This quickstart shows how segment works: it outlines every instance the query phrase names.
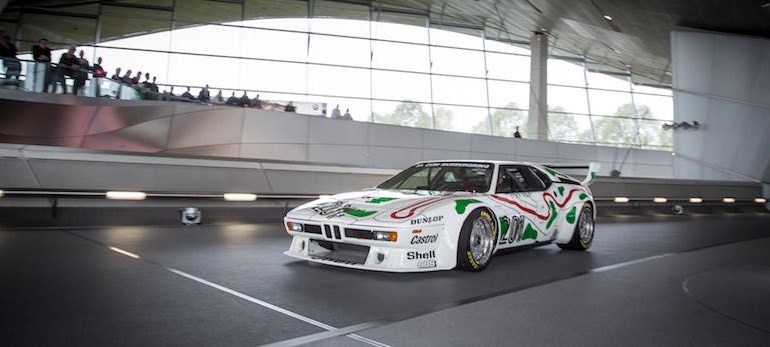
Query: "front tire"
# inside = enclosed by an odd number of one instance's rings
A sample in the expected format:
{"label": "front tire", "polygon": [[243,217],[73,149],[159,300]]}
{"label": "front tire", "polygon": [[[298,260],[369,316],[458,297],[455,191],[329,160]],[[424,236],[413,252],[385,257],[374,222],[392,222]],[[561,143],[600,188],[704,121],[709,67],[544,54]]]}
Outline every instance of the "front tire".
{"label": "front tire", "polygon": [[497,241],[497,233],[495,220],[491,212],[485,208],[480,208],[471,212],[463,224],[458,240],[457,259],[457,267],[463,270],[476,272],[481,271],[489,264]]}
{"label": "front tire", "polygon": [[591,247],[594,235],[594,226],[595,228],[592,206],[589,204],[585,204],[582,208],[573,233],[572,237],[568,243],[564,244],[558,244],[559,247],[563,249],[584,251]]}

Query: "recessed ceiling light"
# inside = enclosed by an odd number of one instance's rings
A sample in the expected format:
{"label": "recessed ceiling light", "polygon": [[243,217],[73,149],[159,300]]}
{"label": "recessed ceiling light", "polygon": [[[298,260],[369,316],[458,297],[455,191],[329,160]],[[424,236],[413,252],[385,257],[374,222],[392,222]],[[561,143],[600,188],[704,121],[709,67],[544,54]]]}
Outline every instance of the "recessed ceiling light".
{"label": "recessed ceiling light", "polygon": [[614,18],[608,15],[603,15],[603,18],[609,21],[612,21],[613,19]]}
{"label": "recessed ceiling light", "polygon": [[664,73],[667,75],[672,75],[672,73],[667,71]]}
{"label": "recessed ceiling light", "polygon": [[543,28],[540,28],[540,31],[545,32],[547,32],[547,29]]}

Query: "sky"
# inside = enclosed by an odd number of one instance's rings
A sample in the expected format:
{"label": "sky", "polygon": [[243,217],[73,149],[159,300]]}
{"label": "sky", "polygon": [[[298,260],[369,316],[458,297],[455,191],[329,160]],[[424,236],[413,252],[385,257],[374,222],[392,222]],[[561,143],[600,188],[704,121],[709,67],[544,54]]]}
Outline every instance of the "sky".
{"label": "sky", "polygon": [[[512,102],[522,109],[529,108],[529,50],[509,44],[444,30],[383,22],[314,18],[290,18],[286,19],[262,19],[216,25],[204,25],[102,42],[95,47],[81,47],[92,62],[98,57],[103,57],[103,65],[111,76],[116,67],[149,73],[158,77],[158,83],[193,87],[193,93],[206,84],[211,86],[214,94],[221,88],[226,98],[234,91],[239,97],[245,88],[252,98],[259,92],[261,100],[324,102],[329,110],[339,104],[343,113],[348,107],[355,120],[369,120],[372,112],[380,114],[391,113],[402,100],[420,101],[427,112],[431,110],[431,96],[434,103],[473,105],[474,107],[435,105],[452,111],[455,117],[451,130],[470,132],[473,125],[487,120],[487,107],[503,107]],[[625,77],[588,72],[586,76],[590,87],[627,91],[621,92],[590,90],[588,103],[585,89],[556,86],[548,86],[548,103],[551,108],[559,106],[570,112],[610,115],[620,106],[631,101],[630,86]],[[674,117],[670,90],[646,87],[634,87],[637,92],[664,95],[660,96],[634,94],[634,102],[649,106],[655,118],[670,120]],[[584,68],[572,62],[550,59],[548,65],[548,83],[583,87]],[[581,131],[590,128],[588,117],[576,117]],[[445,76],[456,75],[517,81],[513,82]],[[203,56],[199,54],[267,59],[259,60]],[[395,101],[369,101],[349,97],[390,99]],[[488,54],[478,51],[434,46],[446,46],[486,50]],[[356,68],[307,64],[305,62],[360,67]],[[269,28],[295,30],[301,33],[264,30]],[[360,37],[361,39],[322,35],[318,33]],[[123,48],[154,50],[161,52],[128,51]],[[418,73],[383,71],[377,69],[407,70]],[[377,39],[415,43],[420,45],[372,40]],[[176,54],[168,51],[197,55]],[[184,91],[177,87],[175,93]]]}

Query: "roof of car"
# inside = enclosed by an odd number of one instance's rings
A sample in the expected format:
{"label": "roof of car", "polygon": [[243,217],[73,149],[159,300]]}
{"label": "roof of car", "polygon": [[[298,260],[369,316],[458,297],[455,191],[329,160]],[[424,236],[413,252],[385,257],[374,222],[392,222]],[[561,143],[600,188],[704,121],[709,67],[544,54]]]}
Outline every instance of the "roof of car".
{"label": "roof of car", "polygon": [[459,160],[433,160],[421,161],[414,164],[435,163],[447,162],[474,163],[489,163],[499,165],[541,165],[529,162],[506,161],[496,160],[473,160],[461,159]]}

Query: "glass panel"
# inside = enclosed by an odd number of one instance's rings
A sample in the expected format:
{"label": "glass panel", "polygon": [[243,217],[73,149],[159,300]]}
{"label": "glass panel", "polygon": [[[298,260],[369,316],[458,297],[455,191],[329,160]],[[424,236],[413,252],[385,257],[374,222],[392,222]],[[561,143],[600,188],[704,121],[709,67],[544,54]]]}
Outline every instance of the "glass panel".
{"label": "glass panel", "polygon": [[639,118],[649,118],[665,120],[673,120],[673,98],[668,96],[657,96],[642,94],[634,94],[634,102],[637,108],[637,111]]}
{"label": "glass panel", "polygon": [[370,121],[371,115],[371,102],[370,100],[335,97],[326,97],[310,96],[310,101],[326,103],[326,116],[330,117],[334,108],[338,105],[340,110],[340,114],[344,115],[347,111],[355,121]]}
{"label": "glass panel", "polygon": [[322,95],[347,96],[370,98],[369,70],[337,67],[310,65],[308,68],[308,93]]}
{"label": "glass panel", "polygon": [[372,101],[372,110],[374,122],[379,123],[405,126],[427,128],[431,128],[431,108],[429,104],[415,102],[406,100],[402,102]]}
{"label": "glass panel", "polygon": [[594,88],[607,89],[623,91],[630,91],[630,86],[626,76],[611,75],[595,72],[588,71],[587,74],[588,88]]}
{"label": "glass panel", "polygon": [[661,121],[639,120],[640,136],[640,141],[643,146],[659,146],[669,148],[672,146],[672,130],[663,130],[662,126],[665,122]]}
{"label": "glass panel", "polygon": [[490,134],[487,127],[488,113],[487,108],[440,105],[435,104],[433,108],[436,125],[435,129],[455,131],[469,133]]}
{"label": "glass panel", "polygon": [[95,55],[103,59],[102,65],[110,78],[115,72],[115,68],[122,68],[121,75],[125,74],[128,69],[132,69],[132,76],[138,72],[149,73],[153,76],[157,76],[157,83],[168,83],[168,62],[169,53],[134,51],[122,49],[97,47],[95,51]]}
{"label": "glass panel", "polygon": [[369,6],[333,1],[317,0],[309,3],[314,4],[314,8],[312,12],[314,18],[310,20],[310,24],[311,32],[337,34],[369,38]]}
{"label": "glass panel", "polygon": [[305,18],[308,14],[308,3],[305,1],[289,0],[244,0],[244,18],[248,20],[250,19],[266,17],[299,17],[299,21],[292,19],[295,22],[305,22],[303,30],[307,30],[307,21]]}
{"label": "glass panel", "polygon": [[483,52],[439,47],[431,47],[432,72],[440,74],[458,75],[462,76],[479,77],[483,78],[485,76],[484,63],[484,57]]}
{"label": "glass panel", "polygon": [[341,65],[369,67],[370,61],[370,49],[369,40],[334,37],[319,35],[310,35],[309,61],[312,62]]}
{"label": "glass panel", "polygon": [[403,100],[409,100],[426,102],[430,102],[430,79],[428,75],[421,74],[380,71],[375,71],[372,71],[372,97],[378,99],[384,99],[400,101]]}
{"label": "glass panel", "polygon": [[490,80],[488,83],[490,107],[525,109],[529,109],[529,84],[524,83],[508,82],[494,81]]}
{"label": "glass panel", "polygon": [[547,79],[549,84],[557,84],[583,87],[585,84],[582,63],[573,61],[568,61],[556,59],[548,59],[547,66],[548,70]]}
{"label": "glass panel", "polygon": [[228,22],[241,20],[242,8],[240,4],[221,1],[193,0],[176,1],[175,14],[175,19],[178,27],[188,25],[186,24]]}
{"label": "glass panel", "polygon": [[[173,85],[182,86],[201,86],[208,84],[213,88],[233,87],[237,84],[239,68],[238,59],[200,56],[194,56],[178,54],[171,54],[169,60],[168,83]],[[217,67],[215,68],[206,68],[208,67]]]}
{"label": "glass panel", "polygon": [[593,90],[589,89],[589,95],[591,106],[591,113],[593,114],[619,116],[620,117],[635,117],[634,111],[631,105],[631,97],[629,92],[617,92],[598,90]]}
{"label": "glass panel", "polygon": [[486,61],[489,78],[503,79],[519,81],[529,81],[530,77],[530,57],[506,54],[494,53],[487,52],[486,57]]}
{"label": "glass panel", "polygon": [[[500,109],[491,109],[492,129],[492,134],[496,136],[513,137],[517,126],[522,137],[526,138],[527,124],[527,111],[520,110]],[[486,121],[474,125],[474,133],[485,133],[486,125]]]}
{"label": "glass panel", "polygon": [[52,49],[65,47],[70,44],[76,44],[88,42],[93,42],[96,28],[96,19],[46,15],[32,14],[24,14],[21,32],[21,40],[29,45],[29,47],[17,47],[21,50],[25,50],[30,49],[32,45],[36,44],[39,39],[44,38],[48,39],[48,44]]}
{"label": "glass panel", "polygon": [[[244,28],[242,31],[241,52],[243,57],[256,58],[272,59],[284,61],[295,61],[302,62],[306,61],[308,36],[303,33],[284,32],[272,30],[267,30]],[[257,25],[264,21],[254,21]],[[264,22],[270,21],[266,19]]]}
{"label": "glass panel", "polygon": [[161,32],[138,36],[118,39],[100,43],[98,46],[101,46],[113,48],[125,48],[162,51],[164,52],[168,51],[170,47],[171,33],[170,31],[163,31]]}
{"label": "glass panel", "polygon": [[171,51],[176,52],[218,55],[233,56],[235,57],[240,56],[241,28],[216,25],[204,25],[195,27],[173,30],[171,40]]}
{"label": "glass panel", "polygon": [[253,60],[244,60],[241,62],[240,77],[240,88],[245,89],[263,92],[288,93],[305,93],[307,88],[306,77],[307,79],[307,68],[306,64]]}
{"label": "glass panel", "polygon": [[[124,42],[122,47],[128,47],[144,49],[149,49],[168,50],[169,46],[168,36],[151,36],[152,40],[146,39],[142,34],[161,32],[167,32],[170,27],[171,11],[165,11],[111,6],[105,3],[102,7],[102,16],[100,32],[100,42],[105,43],[114,40],[129,37],[135,37],[135,40]],[[142,32],[137,34],[137,28],[141,28]],[[108,44],[113,45],[113,41]]]}
{"label": "glass panel", "polygon": [[547,88],[547,95],[548,109],[551,111],[588,114],[586,95],[586,89],[581,88],[554,86],[549,85]]}
{"label": "glass panel", "polygon": [[433,76],[433,101],[436,103],[445,103],[487,107],[486,85],[484,79],[477,79],[457,77],[437,76]]}
{"label": "glass panel", "polygon": [[648,86],[641,85],[637,84],[633,84],[633,91],[636,93],[642,93],[662,95],[669,96],[673,95],[671,88],[659,88]]}
{"label": "glass panel", "polygon": [[378,41],[372,41],[372,67],[375,68],[401,70],[420,72],[430,72],[429,57],[429,48],[426,46]]}
{"label": "glass panel", "polygon": [[445,26],[441,26],[431,25],[430,34],[430,44],[443,46],[468,48],[482,50],[483,48],[483,42],[481,36],[481,32],[477,30],[471,30],[460,28]]}
{"label": "glass panel", "polygon": [[[410,42],[428,44],[428,31],[426,27],[426,17],[396,14],[391,14],[375,12],[371,26],[371,34],[373,39],[379,39],[384,40]],[[397,24],[395,23],[410,23],[408,24]]]}
{"label": "glass panel", "polygon": [[548,116],[549,140],[557,141],[580,142],[593,142],[593,137],[591,131],[591,127],[590,118],[586,115],[579,115],[560,113],[549,112]]}
{"label": "glass panel", "polygon": [[486,39],[484,42],[485,48],[487,52],[500,52],[516,54],[524,55],[529,56],[530,52],[528,48],[518,46],[512,43],[490,39]]}
{"label": "glass panel", "polygon": [[637,131],[636,120],[624,118],[610,117],[593,116],[594,130],[597,144],[626,144],[630,145],[636,143],[636,137]]}

